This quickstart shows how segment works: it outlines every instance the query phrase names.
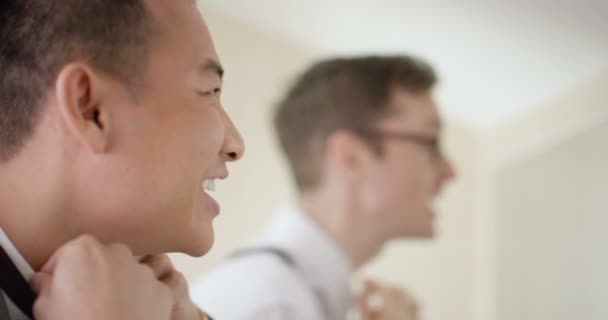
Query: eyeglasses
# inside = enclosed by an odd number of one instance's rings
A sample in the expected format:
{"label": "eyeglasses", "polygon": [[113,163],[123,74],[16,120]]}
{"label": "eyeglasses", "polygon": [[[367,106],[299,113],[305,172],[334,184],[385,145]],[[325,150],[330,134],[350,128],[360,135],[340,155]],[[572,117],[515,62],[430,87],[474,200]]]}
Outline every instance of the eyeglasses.
{"label": "eyeglasses", "polygon": [[353,131],[365,137],[373,139],[377,139],[394,140],[414,143],[428,148],[430,154],[435,161],[443,158],[443,154],[442,152],[439,138],[419,133],[409,132],[388,131],[377,129],[358,129]]}

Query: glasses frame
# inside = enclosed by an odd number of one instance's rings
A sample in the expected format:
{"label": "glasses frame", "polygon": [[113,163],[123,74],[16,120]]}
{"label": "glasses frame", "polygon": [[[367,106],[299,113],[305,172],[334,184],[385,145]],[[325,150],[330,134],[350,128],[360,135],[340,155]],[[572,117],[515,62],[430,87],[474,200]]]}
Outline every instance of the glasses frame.
{"label": "glasses frame", "polygon": [[431,136],[427,134],[412,132],[398,131],[373,128],[367,128],[365,129],[357,129],[352,131],[366,138],[386,140],[393,140],[413,143],[428,148],[431,155],[435,160],[443,159],[443,153],[441,149],[440,138]]}

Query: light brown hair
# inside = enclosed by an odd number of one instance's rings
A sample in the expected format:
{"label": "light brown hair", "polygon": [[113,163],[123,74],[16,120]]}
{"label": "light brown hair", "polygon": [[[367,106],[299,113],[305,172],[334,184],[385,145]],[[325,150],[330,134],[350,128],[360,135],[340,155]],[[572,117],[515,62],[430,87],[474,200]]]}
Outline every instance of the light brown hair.
{"label": "light brown hair", "polygon": [[[316,63],[301,75],[283,98],[278,104],[274,119],[274,123],[281,147],[291,168],[298,188],[302,191],[316,187],[320,181],[320,168],[326,139],[334,132],[343,129],[355,132],[368,128],[389,112],[389,100],[395,87],[401,87],[414,92],[431,90],[437,80],[432,67],[423,61],[413,57],[403,55],[399,56],[373,56],[330,59]],[[362,137],[371,147],[380,152],[380,148],[376,141]]]}

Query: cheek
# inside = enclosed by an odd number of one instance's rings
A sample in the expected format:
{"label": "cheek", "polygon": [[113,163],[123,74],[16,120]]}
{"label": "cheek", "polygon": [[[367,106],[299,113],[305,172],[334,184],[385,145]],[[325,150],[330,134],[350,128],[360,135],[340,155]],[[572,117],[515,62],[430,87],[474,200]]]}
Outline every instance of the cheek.
{"label": "cheek", "polygon": [[187,121],[179,128],[174,129],[178,132],[168,143],[166,155],[171,159],[166,159],[169,167],[161,174],[165,177],[164,181],[158,181],[165,185],[166,196],[183,209],[190,211],[191,206],[199,203],[201,179],[219,164],[220,153],[224,139],[224,132],[222,124],[216,112],[200,112],[192,116],[193,121]]}
{"label": "cheek", "polygon": [[199,164],[202,168],[207,163],[215,160],[219,157],[225,135],[224,128],[218,116],[213,114],[203,123],[198,125],[198,128],[195,129],[198,137],[192,145],[195,145],[201,158],[204,162]]}
{"label": "cheek", "polygon": [[188,114],[171,126],[170,133],[165,133],[167,137],[164,142],[164,146],[159,146],[160,157],[162,162],[166,162],[170,164],[175,174],[187,175],[196,179],[200,179],[209,166],[218,158],[224,138],[222,122],[218,114],[214,109],[202,110],[204,108],[199,108]]}
{"label": "cheek", "polygon": [[363,193],[360,198],[365,202],[363,204],[372,215],[373,216],[382,215],[386,212],[393,211],[394,203],[399,199],[403,197],[403,186],[399,185],[399,177],[396,177],[394,172],[392,172],[383,168],[378,168],[367,179],[362,187]]}
{"label": "cheek", "polygon": [[138,199],[147,203],[150,210],[155,211],[159,218],[168,216],[164,212],[174,212],[189,211],[201,179],[206,169],[212,161],[213,155],[218,153],[217,138],[212,138],[209,130],[200,129],[201,124],[187,123],[182,122],[173,124],[162,129],[150,130],[146,136],[148,137],[143,144],[135,145],[133,149],[136,153],[131,161],[130,172],[132,188],[138,191],[139,195]]}
{"label": "cheek", "polygon": [[414,154],[409,157],[407,162],[401,164],[400,168],[394,172],[396,177],[397,175],[401,181],[401,185],[407,193],[413,196],[427,193],[432,187],[434,180],[434,170],[431,163],[429,161],[424,155]]}
{"label": "cheek", "polygon": [[[427,188],[424,177],[424,173],[417,167],[400,162],[396,163],[392,166],[386,166],[382,171],[377,173],[376,186],[377,191],[375,192],[376,196],[377,206],[382,208],[382,213],[390,217],[400,217],[414,210],[422,201]],[[390,220],[393,218],[386,218]]]}

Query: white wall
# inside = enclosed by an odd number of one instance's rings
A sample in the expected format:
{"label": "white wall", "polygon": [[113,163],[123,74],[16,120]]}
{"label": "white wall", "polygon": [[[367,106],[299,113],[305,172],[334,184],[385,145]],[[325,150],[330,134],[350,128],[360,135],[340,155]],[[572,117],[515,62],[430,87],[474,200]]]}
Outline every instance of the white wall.
{"label": "white wall", "polygon": [[[602,291],[607,284],[599,269],[587,270],[566,264],[556,256],[553,248],[563,247],[563,257],[584,261],[606,267],[606,256],[591,243],[587,243],[588,237],[597,237],[605,243],[608,239],[591,229],[604,222],[608,205],[601,201],[607,178],[608,148],[605,141],[608,116],[608,70],[559,96],[547,101],[535,112],[522,117],[509,125],[497,129],[482,138],[482,165],[478,184],[481,188],[476,207],[475,238],[474,319],[542,319],[549,315],[534,313],[540,310],[544,312],[560,311],[565,315],[575,313],[578,319],[597,319],[598,310],[593,307],[594,299],[608,298]],[[587,293],[586,301],[566,299],[572,291],[583,297]],[[555,236],[550,246],[544,245],[547,233]],[[562,283],[549,290],[543,286],[552,281]],[[593,286],[582,277],[581,272],[596,280]],[[561,231],[572,228],[572,237],[565,237]],[[585,217],[581,222],[572,218],[575,213]],[[550,301],[562,302],[558,307],[546,305]],[[587,313],[578,313],[587,306]],[[561,279],[554,279],[557,272]],[[525,253],[532,254],[527,259]]]}
{"label": "white wall", "polygon": [[608,180],[608,146],[605,141],[608,136],[608,118],[605,123],[560,143],[548,150],[500,170],[497,181],[497,320],[519,319],[523,320],[546,319],[560,320],[573,319],[599,320],[608,319],[608,294],[606,290],[608,283],[608,251],[606,247],[608,243],[608,220],[606,199],[606,184]]}

